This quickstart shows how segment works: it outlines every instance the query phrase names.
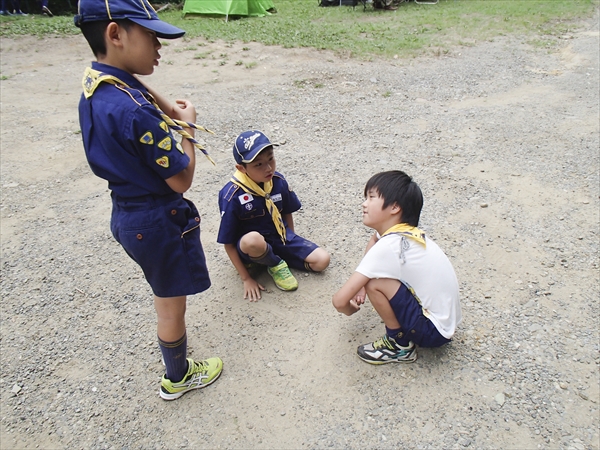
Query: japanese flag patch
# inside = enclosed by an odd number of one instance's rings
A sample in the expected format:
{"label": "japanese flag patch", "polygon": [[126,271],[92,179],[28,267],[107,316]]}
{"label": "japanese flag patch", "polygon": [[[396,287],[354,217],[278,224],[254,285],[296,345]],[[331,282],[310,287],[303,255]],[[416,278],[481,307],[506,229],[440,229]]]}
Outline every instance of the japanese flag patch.
{"label": "japanese flag patch", "polygon": [[239,200],[242,205],[252,201],[253,200],[253,196],[251,194],[247,193],[244,193],[238,197]]}

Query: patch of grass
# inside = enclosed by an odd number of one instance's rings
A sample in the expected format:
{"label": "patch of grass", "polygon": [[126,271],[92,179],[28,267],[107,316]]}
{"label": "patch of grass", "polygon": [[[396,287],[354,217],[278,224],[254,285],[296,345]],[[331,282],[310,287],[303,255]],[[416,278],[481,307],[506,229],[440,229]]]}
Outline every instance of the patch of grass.
{"label": "patch of grass", "polygon": [[7,80],[11,77],[5,75],[1,75],[0,78],[0,80],[5,81],[3,80]]}
{"label": "patch of grass", "polygon": [[[180,10],[169,10],[159,14],[161,19],[187,30],[185,41],[200,37],[211,43],[217,41],[248,43],[252,42],[287,47],[311,47],[330,50],[340,55],[368,59],[374,56],[389,57],[405,57],[425,53],[431,48],[447,49],[457,45],[471,45],[503,35],[519,35],[532,38],[542,35],[557,36],[573,31],[574,21],[584,17],[591,17],[598,6],[598,0],[523,0],[517,1],[477,0],[441,0],[437,5],[420,5],[413,2],[402,3],[396,12],[348,7],[319,8],[315,0],[278,0],[276,5],[278,12],[265,17],[231,18],[226,22],[224,18],[187,15],[184,19]],[[49,18],[34,15],[23,18],[0,17],[0,36],[33,35],[42,36],[80,34],[79,28],[74,27],[71,16]],[[250,47],[246,46],[242,49],[247,52]]]}
{"label": "patch of grass", "polygon": [[205,59],[209,56],[211,52],[201,52],[203,53],[198,53],[194,55],[194,59]]}
{"label": "patch of grass", "polygon": [[391,97],[392,93],[391,91],[387,90],[387,91],[382,94],[382,95],[384,98],[388,98]]}
{"label": "patch of grass", "polygon": [[249,62],[244,64],[245,68],[250,69],[251,69],[257,66],[257,62]]}
{"label": "patch of grass", "polygon": [[236,64],[234,65],[239,66],[243,65],[243,61],[239,60],[234,63]]}
{"label": "patch of grass", "polygon": [[397,55],[404,57],[422,53],[431,47],[443,49],[460,44],[471,45],[497,36],[512,34],[527,35],[544,34],[557,35],[564,34],[574,20],[593,15],[598,0],[541,0],[504,1],[484,0],[473,1],[457,0],[442,0],[436,5],[420,5],[413,2],[402,3],[396,12],[347,7],[319,8],[314,0],[278,0],[276,4],[278,12],[266,17],[241,18],[225,22],[224,18],[188,16],[184,19],[178,12],[167,12],[160,17],[186,30],[189,36],[199,36],[209,40],[252,42],[289,47],[311,47],[330,50],[343,55],[350,55],[366,59],[371,55],[390,57]]}

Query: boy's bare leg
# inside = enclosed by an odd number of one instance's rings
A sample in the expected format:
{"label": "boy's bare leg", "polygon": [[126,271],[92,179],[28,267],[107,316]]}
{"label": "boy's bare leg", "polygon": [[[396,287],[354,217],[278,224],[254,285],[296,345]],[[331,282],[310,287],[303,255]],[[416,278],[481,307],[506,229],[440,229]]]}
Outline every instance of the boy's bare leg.
{"label": "boy's bare leg", "polygon": [[257,258],[261,256],[266,252],[267,248],[267,244],[264,238],[260,233],[254,231],[246,234],[241,238],[240,243],[240,248],[242,252],[248,255],[252,258]]}
{"label": "boy's bare leg", "polygon": [[330,256],[328,252],[321,248],[317,248],[306,257],[305,262],[309,264],[311,270],[315,272],[320,272],[326,269],[330,262]]}
{"label": "boy's bare leg", "polygon": [[390,300],[397,292],[400,287],[400,282],[397,280],[386,278],[381,279],[371,279],[365,287],[369,299],[371,303],[384,322],[385,326],[390,329],[399,329],[401,325],[398,321],[390,304]]}
{"label": "boy's bare leg", "polygon": [[155,309],[157,313],[158,320],[157,327],[157,334],[162,341],[173,342],[179,339],[185,334],[186,328],[185,322],[186,300],[186,296],[165,298],[154,296]]}

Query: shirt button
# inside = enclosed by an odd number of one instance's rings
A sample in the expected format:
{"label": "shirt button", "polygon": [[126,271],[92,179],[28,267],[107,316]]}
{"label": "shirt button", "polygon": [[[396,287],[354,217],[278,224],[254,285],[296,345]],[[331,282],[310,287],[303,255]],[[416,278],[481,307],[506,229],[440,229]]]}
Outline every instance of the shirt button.
{"label": "shirt button", "polygon": [[401,332],[400,331],[397,335],[398,338],[399,336],[399,338],[403,337],[403,333]]}
{"label": "shirt button", "polygon": [[415,330],[414,329],[410,331],[412,332],[410,333],[415,334]]}
{"label": "shirt button", "polygon": [[171,214],[174,215],[178,214],[177,213],[177,210],[173,209],[172,211],[171,209]]}
{"label": "shirt button", "polygon": [[142,234],[137,234],[136,236],[138,240],[142,240],[143,236]]}
{"label": "shirt button", "polygon": [[195,221],[198,222],[200,222],[200,218],[199,217],[195,217]]}

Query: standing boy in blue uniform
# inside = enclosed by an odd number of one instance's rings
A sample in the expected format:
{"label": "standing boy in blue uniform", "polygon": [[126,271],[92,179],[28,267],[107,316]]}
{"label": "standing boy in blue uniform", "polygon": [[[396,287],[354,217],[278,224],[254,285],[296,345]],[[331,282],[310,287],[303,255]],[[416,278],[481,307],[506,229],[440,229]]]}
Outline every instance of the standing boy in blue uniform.
{"label": "standing boy in blue uniform", "polygon": [[423,347],[438,347],[450,341],[461,318],[458,283],[451,262],[434,241],[417,228],[423,203],[423,197],[419,186],[403,171],[390,171],[376,174],[367,182],[364,192],[366,199],[363,205],[363,223],[376,231],[367,244],[365,255],[354,273],[333,297],[333,304],[338,311],[350,316],[358,311],[365,300],[365,293],[385,324],[386,334],[374,342],[358,346],[358,357],[371,364],[399,363],[414,362],[417,358],[416,344]]}
{"label": "standing boy in blue uniform", "polygon": [[181,195],[191,186],[195,167],[195,145],[186,138],[179,144],[174,138],[167,123],[174,125],[172,119],[188,122],[188,126],[196,120],[196,110],[188,100],[177,100],[174,105],[141,83],[135,75],[150,75],[158,64],[160,44],[158,37],[169,39],[180,37],[186,32],[160,20],[147,0],[80,0],[75,23],[81,29],[97,60],[85,72],[83,82],[84,91],[79,106],[79,114],[86,157],[93,172],[108,181],[113,203],[111,231],[130,257],[140,265],[154,293],[154,303],[158,318],[157,335],[167,373],[162,377],[159,395],[166,400],[174,400],[189,391],[207,386],[219,378],[223,362],[217,357],[198,362],[187,357],[187,339],[185,321],[186,297],[208,289],[210,283],[200,239],[200,217],[194,204]]}
{"label": "standing boy in blue uniform", "polygon": [[251,277],[248,271],[248,265],[257,264],[266,266],[277,287],[285,291],[297,290],[298,284],[288,267],[316,272],[322,271],[329,265],[330,257],[326,251],[315,244],[295,234],[292,213],[300,209],[301,205],[296,195],[289,187],[283,175],[277,172],[273,146],[269,140],[262,132],[249,130],[238,135],[233,148],[236,170],[231,180],[222,189],[219,194],[219,205],[221,213],[221,220],[217,241],[224,245],[226,252],[242,279],[244,290],[244,297],[256,302],[261,296],[260,291],[265,288]]}

